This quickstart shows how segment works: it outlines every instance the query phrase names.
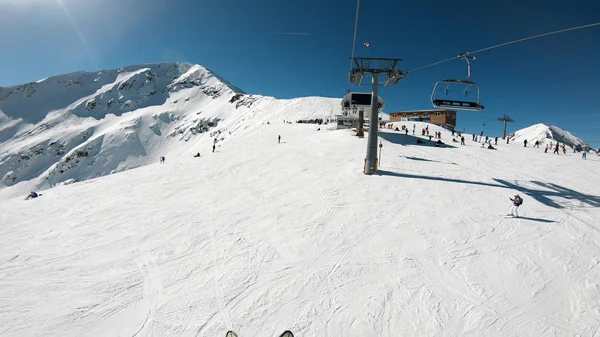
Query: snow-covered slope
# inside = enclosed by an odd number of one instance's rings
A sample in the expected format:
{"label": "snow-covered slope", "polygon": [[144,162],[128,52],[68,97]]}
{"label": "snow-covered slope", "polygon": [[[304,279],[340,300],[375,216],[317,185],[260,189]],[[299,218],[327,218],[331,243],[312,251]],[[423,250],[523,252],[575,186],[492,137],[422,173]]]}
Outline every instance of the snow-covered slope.
{"label": "snow-covered slope", "polygon": [[26,190],[47,188],[66,181],[89,179],[156,162],[160,157],[201,151],[212,145],[213,138],[223,141],[235,132],[249,131],[258,125],[271,119],[327,118],[339,110],[339,99],[310,97],[290,100],[277,100],[273,98],[246,94],[202,66],[182,63],[158,63],[90,73],[81,72],[53,77],[19,86],[0,89],[0,196],[11,196]]}
{"label": "snow-covered slope", "polygon": [[522,142],[525,140],[532,144],[539,140],[541,144],[549,143],[551,141],[563,143],[567,146],[572,147],[579,145],[583,146],[588,145],[587,143],[568,132],[556,126],[548,126],[544,124],[536,124],[517,131],[509,135],[510,141]]}
{"label": "snow-covered slope", "polygon": [[[284,124],[281,113],[303,101],[295,100],[258,112],[273,117],[268,125],[259,120],[219,144],[215,153],[203,150],[199,159],[190,154],[169,155],[166,162],[44,191],[43,196],[26,202],[22,197],[0,201],[0,336],[222,336],[231,328],[243,336],[274,336],[289,328],[299,337],[346,336],[594,336],[600,332],[600,184],[592,177],[598,172],[599,156],[591,155],[584,161],[578,154],[554,155],[517,143],[499,143],[496,150],[484,149],[467,135],[465,147],[452,142],[448,131],[431,125],[430,132],[440,131],[447,147],[437,148],[427,139],[417,145],[415,137],[386,129],[382,134],[381,174],[369,177],[361,173],[367,140],[355,138],[349,130],[330,131],[307,124]],[[520,219],[507,218],[511,197],[519,192],[524,198]]]}

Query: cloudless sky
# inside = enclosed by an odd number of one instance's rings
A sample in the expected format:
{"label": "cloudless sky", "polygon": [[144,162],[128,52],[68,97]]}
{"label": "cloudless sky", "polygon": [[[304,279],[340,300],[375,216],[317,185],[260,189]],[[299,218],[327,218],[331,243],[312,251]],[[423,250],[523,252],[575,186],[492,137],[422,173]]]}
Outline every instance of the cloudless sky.
{"label": "cloudless sky", "polygon": [[[209,68],[246,92],[283,98],[307,96],[343,97],[346,89],[370,91],[370,78],[366,78],[362,87],[354,87],[348,81],[356,8],[356,1],[326,0],[284,1],[272,0],[0,0],[0,86],[16,85],[63,73],[119,68],[127,65],[167,61],[181,61],[200,64]],[[600,94],[600,26],[516,44],[477,54],[473,63],[471,79],[481,85],[481,103],[487,108],[481,112],[459,112],[456,129],[501,136],[502,123],[495,119],[506,113],[517,122],[509,124],[509,131],[539,123],[553,124],[568,130],[596,147],[600,146],[600,109],[598,105]],[[409,70],[467,52],[528,36],[600,21],[600,0],[545,0],[427,1],[361,0],[356,56],[403,58],[399,69]],[[466,77],[466,63],[457,60],[415,72],[395,86],[380,89],[380,94],[386,103],[386,112],[431,108],[430,96],[434,83],[440,79]],[[370,48],[363,47],[362,42],[369,42]]]}

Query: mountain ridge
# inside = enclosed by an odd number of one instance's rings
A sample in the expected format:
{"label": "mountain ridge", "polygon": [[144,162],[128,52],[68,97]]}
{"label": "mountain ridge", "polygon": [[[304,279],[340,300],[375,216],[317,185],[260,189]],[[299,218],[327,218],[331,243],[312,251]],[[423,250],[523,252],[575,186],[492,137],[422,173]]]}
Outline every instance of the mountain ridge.
{"label": "mountain ridge", "polygon": [[17,188],[44,189],[66,181],[89,179],[149,164],[166,154],[181,155],[200,152],[217,141],[219,146],[232,134],[254,130],[258,124],[275,117],[288,120],[319,118],[327,118],[340,110],[339,99],[310,97],[282,100],[266,96],[248,94],[205,67],[187,63],[151,63],[95,72],[78,72],[50,77],[39,81],[0,89],[0,188],[18,185]]}

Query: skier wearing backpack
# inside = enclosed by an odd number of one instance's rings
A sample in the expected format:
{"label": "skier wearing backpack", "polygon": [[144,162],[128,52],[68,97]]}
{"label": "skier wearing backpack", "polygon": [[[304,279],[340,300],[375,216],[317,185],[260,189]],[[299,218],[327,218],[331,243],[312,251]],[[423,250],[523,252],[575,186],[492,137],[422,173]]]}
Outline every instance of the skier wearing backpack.
{"label": "skier wearing backpack", "polygon": [[523,200],[518,194],[514,196],[514,199],[512,198],[509,199],[512,201],[511,213],[509,214],[508,215],[519,218],[518,211],[518,209],[521,204],[523,203]]}

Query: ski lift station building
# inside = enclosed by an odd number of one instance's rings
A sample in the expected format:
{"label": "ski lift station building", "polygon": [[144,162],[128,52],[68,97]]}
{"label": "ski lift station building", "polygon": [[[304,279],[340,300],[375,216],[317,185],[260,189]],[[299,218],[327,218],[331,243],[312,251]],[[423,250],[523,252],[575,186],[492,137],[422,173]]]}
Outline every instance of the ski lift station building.
{"label": "ski lift station building", "polygon": [[456,110],[451,110],[445,109],[443,110],[421,110],[407,111],[393,112],[389,113],[390,118],[390,122],[401,122],[405,121],[409,122],[414,121],[418,121],[425,122],[441,126],[447,129],[453,130],[456,126]]}
{"label": "ski lift station building", "polygon": [[[341,101],[342,110],[341,115],[335,116],[337,121],[337,128],[346,128],[358,127],[360,112],[363,112],[363,119],[368,125],[371,114],[371,105],[372,93],[349,92]],[[385,103],[381,96],[378,96],[378,112],[379,120],[382,120],[382,112],[385,107]]]}

